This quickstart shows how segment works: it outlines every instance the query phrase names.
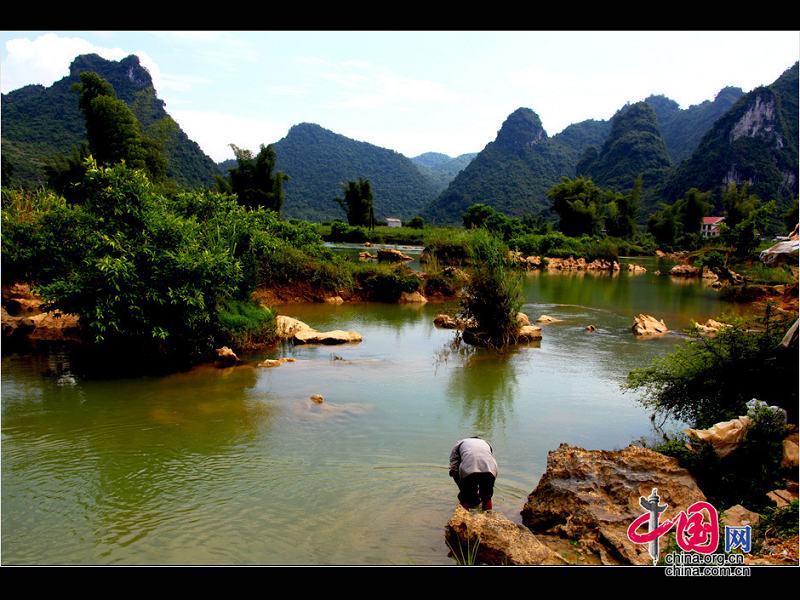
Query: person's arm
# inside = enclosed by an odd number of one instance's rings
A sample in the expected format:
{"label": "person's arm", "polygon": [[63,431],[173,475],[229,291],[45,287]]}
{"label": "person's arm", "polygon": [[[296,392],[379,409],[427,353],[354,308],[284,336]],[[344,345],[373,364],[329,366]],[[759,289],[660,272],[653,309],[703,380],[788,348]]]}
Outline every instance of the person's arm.
{"label": "person's arm", "polygon": [[454,478],[458,477],[459,468],[461,460],[460,453],[460,443],[458,443],[452,450],[450,454],[449,463],[449,475]]}

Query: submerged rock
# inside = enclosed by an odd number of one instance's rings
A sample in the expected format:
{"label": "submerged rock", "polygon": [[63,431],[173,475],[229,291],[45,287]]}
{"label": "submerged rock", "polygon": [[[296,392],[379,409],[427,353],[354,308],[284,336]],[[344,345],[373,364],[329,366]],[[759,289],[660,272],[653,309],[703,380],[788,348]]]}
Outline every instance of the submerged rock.
{"label": "submerged rock", "polygon": [[266,359],[257,365],[260,367],[268,368],[272,368],[277,367],[285,363],[290,362],[295,362],[295,358],[281,358],[277,359]]}
{"label": "submerged rock", "polygon": [[319,394],[315,394],[311,396],[310,395],[310,400],[315,403],[317,404],[321,404],[325,401],[324,400],[323,396]]}
{"label": "submerged rock", "polygon": [[595,332],[597,331],[597,327],[594,325],[590,324],[584,329],[588,332]]}
{"label": "submerged rock", "polygon": [[640,314],[634,317],[634,322],[631,329],[636,336],[650,336],[663,335],[669,331],[663,320],[659,320],[652,316],[643,314]]}
{"label": "submerged rock", "polygon": [[535,321],[538,323],[545,324],[549,324],[554,323],[563,322],[563,320],[546,315],[542,315]]}
{"label": "submerged rock", "polygon": [[707,500],[691,474],[679,465],[677,460],[645,448],[630,446],[620,451],[592,451],[562,443],[557,449],[549,452],[546,471],[522,510],[523,523],[534,533],[551,533],[577,540],[582,546],[598,555],[604,564],[653,564],[645,545],[634,544],[627,539],[627,527],[644,512],[638,498],[650,495],[653,488],[657,488],[663,504],[669,504],[668,515],[672,517],[695,502]]}
{"label": "submerged rock", "polygon": [[419,292],[417,291],[415,292],[402,292],[399,299],[398,298],[398,303],[414,303],[423,304],[428,302],[427,298]]}
{"label": "submerged rock", "polygon": [[475,326],[474,321],[461,319],[445,314],[438,314],[434,319],[434,325],[441,328],[448,329],[464,329]]}
{"label": "submerged rock", "polygon": [[377,254],[377,258],[379,262],[399,262],[412,261],[413,257],[407,255],[395,249],[378,249]]}
{"label": "submerged rock", "polygon": [[476,562],[491,565],[558,565],[567,563],[560,556],[542,543],[527,528],[514,523],[498,512],[494,511],[482,512],[471,512],[458,505],[446,526],[446,538],[451,548],[466,555],[469,548],[473,548],[478,541]]}
{"label": "submerged rock", "polygon": [[627,266],[628,273],[633,274],[643,274],[647,272],[647,269],[643,266],[631,263],[630,262]]}
{"label": "submerged rock", "polygon": [[233,350],[226,346],[224,346],[215,350],[217,354],[217,361],[220,366],[232,366],[238,364],[240,360]]}
{"label": "submerged rock", "polygon": [[521,326],[517,334],[517,343],[526,343],[534,341],[538,341],[542,339],[542,328],[531,325]]}

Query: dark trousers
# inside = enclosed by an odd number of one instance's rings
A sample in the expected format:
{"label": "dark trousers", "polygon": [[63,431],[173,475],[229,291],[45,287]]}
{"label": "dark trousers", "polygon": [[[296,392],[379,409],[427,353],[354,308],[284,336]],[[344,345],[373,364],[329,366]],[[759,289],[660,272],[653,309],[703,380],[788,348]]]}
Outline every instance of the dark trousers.
{"label": "dark trousers", "polygon": [[492,498],[495,479],[495,476],[490,473],[474,473],[467,476],[462,479],[457,476],[454,478],[459,488],[458,500],[463,504],[470,507],[475,507],[480,503],[484,503]]}

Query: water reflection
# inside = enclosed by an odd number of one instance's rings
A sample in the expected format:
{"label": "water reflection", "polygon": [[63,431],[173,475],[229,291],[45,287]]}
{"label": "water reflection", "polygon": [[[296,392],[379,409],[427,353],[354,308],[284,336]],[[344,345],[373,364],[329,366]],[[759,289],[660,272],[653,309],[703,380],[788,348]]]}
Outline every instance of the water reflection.
{"label": "water reflection", "polygon": [[473,433],[490,436],[496,426],[505,424],[507,419],[513,414],[513,401],[518,389],[518,383],[515,362],[520,357],[518,352],[499,353],[484,349],[475,349],[461,356],[454,361],[446,392],[450,403],[460,408],[465,421],[470,421]]}

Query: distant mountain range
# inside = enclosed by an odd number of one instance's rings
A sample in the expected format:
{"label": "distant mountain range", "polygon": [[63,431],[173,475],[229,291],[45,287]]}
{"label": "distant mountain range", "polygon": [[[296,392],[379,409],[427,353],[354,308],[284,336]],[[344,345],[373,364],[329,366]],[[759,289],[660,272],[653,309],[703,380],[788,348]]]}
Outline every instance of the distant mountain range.
{"label": "distant mountain range", "polygon": [[198,144],[191,140],[165,110],[163,101],[158,98],[150,75],[134,54],[118,62],[106,60],[95,54],[78,56],[71,64],[69,75],[47,88],[40,85],[30,85],[2,95],[2,139],[0,147],[5,164],[11,164],[14,181],[37,185],[45,182],[44,166],[58,154],[69,154],[75,146],[86,140],[85,119],[78,107],[78,94],[70,88],[79,81],[80,72],[95,71],[112,84],[118,97],[128,104],[140,122],[144,133],[162,141],[167,161],[167,175],[185,188],[201,188],[213,185],[214,175],[219,172],[215,162],[202,151]]}
{"label": "distant mountain range", "polygon": [[[798,67],[797,63],[772,84],[745,94],[739,88],[725,87],[712,100],[684,109],[665,96],[650,96],[643,101],[624,106],[608,121],[589,120],[574,124],[549,138],[537,114],[528,108],[519,108],[505,119],[497,135],[481,152],[454,157],[431,152],[410,159],[399,153],[345,137],[308,122],[293,126],[285,137],[274,144],[278,169],[289,175],[283,213],[288,217],[323,220],[345,216],[333,200],[340,192],[339,183],[362,176],[371,180],[375,195],[377,217],[397,216],[405,220],[419,213],[435,222],[460,222],[462,213],[472,204],[480,201],[510,215],[538,214],[548,216],[550,203],[545,193],[564,176],[589,175],[601,186],[626,191],[640,174],[644,178],[643,213],[653,209],[659,201],[674,202],[690,187],[718,192],[723,184],[748,182],[762,198],[777,198],[783,206],[797,196],[798,134]],[[213,186],[214,175],[228,170],[235,160],[216,165],[177,125],[158,98],[149,74],[134,55],[115,63],[93,55],[77,56],[70,68],[70,75],[48,87],[30,85],[2,96],[2,162],[13,170],[12,183],[42,184],[44,164],[58,154],[66,154],[86,137],[83,117],[77,106],[77,94],[70,89],[81,71],[96,71],[113,84],[118,96],[131,106],[146,133],[163,140],[168,163],[168,175],[183,187],[198,188]]]}

